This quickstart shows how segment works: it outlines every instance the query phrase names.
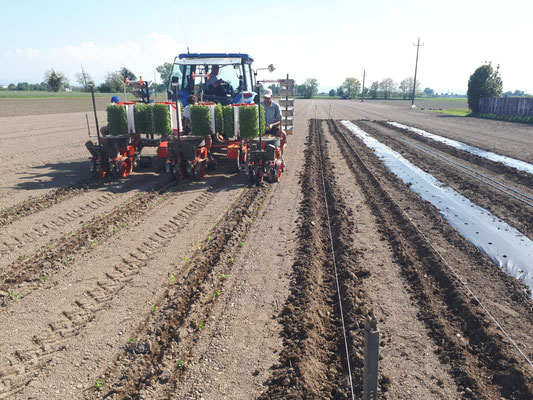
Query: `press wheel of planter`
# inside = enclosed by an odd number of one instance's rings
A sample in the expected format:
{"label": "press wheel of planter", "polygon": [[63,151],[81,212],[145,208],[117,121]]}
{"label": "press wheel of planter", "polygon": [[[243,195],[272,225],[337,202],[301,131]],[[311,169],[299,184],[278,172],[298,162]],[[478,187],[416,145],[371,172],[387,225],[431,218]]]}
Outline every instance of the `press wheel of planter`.
{"label": "press wheel of planter", "polygon": [[283,162],[280,160],[278,160],[275,164],[273,174],[273,180],[274,182],[278,182],[280,181],[283,168]]}
{"label": "press wheel of planter", "polygon": [[100,163],[98,167],[98,176],[100,179],[104,179],[107,176],[109,172],[109,165],[105,165],[102,163]]}
{"label": "press wheel of planter", "polygon": [[133,166],[131,158],[127,157],[123,157],[120,163],[120,168],[119,172],[121,178],[125,178],[130,175]]}
{"label": "press wheel of planter", "polygon": [[231,172],[237,173],[238,172],[241,170],[241,150],[238,150],[236,158],[231,160],[231,162],[230,166]]}
{"label": "press wheel of planter", "polygon": [[198,162],[195,167],[195,179],[200,180],[204,178],[207,172],[207,160],[203,160],[199,162]]}

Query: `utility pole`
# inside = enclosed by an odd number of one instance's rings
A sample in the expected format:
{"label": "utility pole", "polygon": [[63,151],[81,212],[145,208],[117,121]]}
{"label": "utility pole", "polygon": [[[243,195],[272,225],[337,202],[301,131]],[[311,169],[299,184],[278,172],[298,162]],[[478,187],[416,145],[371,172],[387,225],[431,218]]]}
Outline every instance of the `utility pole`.
{"label": "utility pole", "polygon": [[364,70],[363,73],[363,78],[362,89],[361,102],[364,102],[364,96],[365,80],[366,70]]}
{"label": "utility pole", "polygon": [[415,68],[414,81],[413,85],[412,100],[412,106],[414,105],[415,97],[416,85],[417,69],[418,61],[419,47],[424,45],[425,44],[420,44],[420,40],[418,37],[418,41],[416,45],[414,44],[412,45],[417,47],[416,59]]}

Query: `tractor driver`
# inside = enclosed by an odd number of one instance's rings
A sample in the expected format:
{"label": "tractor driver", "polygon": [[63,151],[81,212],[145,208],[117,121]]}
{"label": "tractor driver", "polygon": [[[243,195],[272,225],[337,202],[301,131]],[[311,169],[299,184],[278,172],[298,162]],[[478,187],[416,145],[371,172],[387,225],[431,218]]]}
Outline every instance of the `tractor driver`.
{"label": "tractor driver", "polygon": [[272,100],[272,89],[265,88],[263,94],[263,99],[262,106],[264,106],[265,111],[266,135],[272,135],[281,138],[281,148],[283,153],[287,139],[287,135],[281,128],[281,121],[282,119],[280,105]]}
{"label": "tractor driver", "polygon": [[209,94],[214,94],[218,96],[223,96],[226,94],[224,88],[220,85],[228,83],[222,79],[218,79],[217,76],[219,73],[220,69],[219,65],[215,64],[211,66],[211,71],[209,77],[206,83],[206,92]]}

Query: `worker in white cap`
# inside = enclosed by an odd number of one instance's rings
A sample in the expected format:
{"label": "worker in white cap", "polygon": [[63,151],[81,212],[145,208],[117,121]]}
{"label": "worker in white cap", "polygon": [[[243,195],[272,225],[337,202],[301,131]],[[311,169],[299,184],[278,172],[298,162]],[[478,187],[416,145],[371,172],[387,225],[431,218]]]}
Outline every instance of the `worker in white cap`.
{"label": "worker in white cap", "polygon": [[283,153],[284,148],[287,140],[287,136],[285,132],[281,129],[281,121],[282,119],[280,105],[272,100],[272,90],[266,87],[263,91],[263,101],[261,104],[265,110],[265,116],[266,130],[265,135],[272,135],[281,138],[281,148]]}

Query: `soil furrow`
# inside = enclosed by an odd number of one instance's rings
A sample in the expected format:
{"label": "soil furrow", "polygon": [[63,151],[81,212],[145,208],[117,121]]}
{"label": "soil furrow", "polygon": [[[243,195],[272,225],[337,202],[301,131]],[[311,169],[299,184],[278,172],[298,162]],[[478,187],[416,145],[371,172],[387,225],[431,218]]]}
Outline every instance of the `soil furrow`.
{"label": "soil furrow", "polygon": [[[460,150],[443,143],[431,139],[415,133],[403,128],[398,127],[388,124],[384,121],[374,121],[388,129],[401,133],[410,138],[446,153],[492,172],[500,176],[506,177],[501,181],[509,181],[526,187],[530,189],[533,188],[533,176],[524,171],[517,170],[504,164],[489,160],[485,158],[477,156],[466,151]],[[435,134],[440,134],[437,132],[429,132]]]}
{"label": "soil furrow", "polygon": [[[164,234],[158,242],[150,238],[139,244],[135,251],[123,257],[120,263],[113,266],[110,271],[105,273],[104,277],[96,281],[92,287],[88,287],[83,298],[75,301],[69,311],[65,311],[61,314],[61,318],[50,323],[48,327],[41,332],[33,336],[33,347],[22,350],[17,350],[10,363],[10,368],[4,371],[0,380],[0,387],[9,388],[4,392],[0,390],[0,398],[8,398],[10,394],[22,389],[29,384],[53,353],[65,349],[65,340],[73,336],[77,336],[96,318],[97,314],[107,309],[107,304],[123,289],[132,281],[133,277],[143,269],[148,267],[150,263],[171,240],[186,228],[187,222],[210,203],[217,193],[213,191],[204,191],[193,200],[181,211],[168,219],[171,223],[167,229],[159,228]],[[150,254],[146,255],[144,249],[150,249]]]}
{"label": "soil furrow", "polygon": [[[533,384],[528,367],[524,362],[517,361],[514,349],[503,339],[500,333],[479,308],[478,304],[474,301],[460,288],[459,283],[440,258],[398,207],[397,203],[390,199],[380,184],[367,168],[357,153],[351,152],[348,147],[348,141],[333,122],[332,129],[346,159],[360,185],[364,188],[367,199],[382,227],[382,233],[390,243],[398,262],[403,266],[402,275],[412,290],[412,296],[420,310],[419,317],[426,325],[433,339],[439,348],[441,361],[449,365],[463,396],[469,398],[499,399],[503,397],[511,399],[522,399],[532,395]],[[350,143],[357,148],[365,148],[355,138],[350,137]],[[379,163],[375,156],[373,163]]]}
{"label": "soil furrow", "polygon": [[[528,237],[533,237],[533,215],[531,207],[486,184],[479,181],[464,173],[453,168],[436,158],[429,156],[391,135],[387,129],[375,124],[366,122],[356,123],[364,130],[383,143],[397,151],[409,161],[434,177],[452,188],[476,204],[490,211],[494,215],[517,229]],[[481,167],[475,165],[471,167],[479,171]]]}
{"label": "soil furrow", "polygon": [[146,398],[167,398],[179,381],[182,370],[193,359],[192,352],[198,336],[206,324],[210,323],[210,310],[214,303],[223,297],[225,274],[231,273],[232,261],[242,248],[248,230],[267,192],[266,188],[252,188],[245,191],[213,227],[204,241],[196,244],[196,250],[193,256],[176,265],[177,272],[171,276],[172,284],[165,291],[164,296],[153,302],[153,312],[150,317],[140,325],[135,336],[137,340],[128,344],[113,366],[102,374],[103,388],[97,389],[89,394],[89,398],[111,398],[115,399]]}
{"label": "soil furrow", "polygon": [[69,232],[66,237],[50,242],[31,256],[24,256],[0,273],[0,289],[3,293],[2,305],[6,306],[13,295],[7,297],[6,293],[19,293],[19,285],[24,282],[24,295],[39,287],[43,279],[47,280],[52,274],[59,270],[67,267],[74,263],[77,257],[89,252],[104,241],[117,234],[128,225],[137,224],[145,217],[147,212],[162,202],[166,201],[171,193],[176,190],[176,186],[172,183],[163,185],[158,191],[142,192],[118,206],[111,212],[95,216],[76,231]]}
{"label": "soil furrow", "polygon": [[[62,232],[69,229],[75,229],[82,221],[87,216],[97,211],[101,214],[106,211],[110,211],[116,201],[126,194],[122,192],[118,192],[90,193],[99,196],[97,200],[91,200],[79,206],[72,211],[64,213],[63,216],[52,213],[48,213],[42,218],[32,218],[32,221],[19,224],[15,223],[5,228],[2,235],[5,239],[0,246],[0,255],[2,255],[2,259],[0,263],[0,271],[17,259],[29,254],[45,244]],[[43,220],[47,222],[39,222]]]}
{"label": "soil furrow", "polygon": [[[350,236],[353,229],[353,223],[335,181],[331,162],[320,122],[312,119],[309,129],[308,145],[305,151],[305,163],[300,183],[304,197],[299,209],[299,245],[291,279],[291,292],[280,316],[283,327],[284,349],[280,356],[279,364],[275,366],[272,379],[268,383],[268,391],[260,398],[269,399],[344,398],[350,397],[347,365],[335,278],[334,266],[331,251],[328,222],[324,211],[326,207],[324,195],[327,199],[336,264],[338,272],[346,324],[355,394],[360,395],[362,391],[361,369],[362,365],[362,346],[361,328],[368,311],[364,304],[364,294],[360,284],[369,272],[355,262],[359,257],[350,244]],[[321,169],[323,167],[326,195],[322,186]]]}

